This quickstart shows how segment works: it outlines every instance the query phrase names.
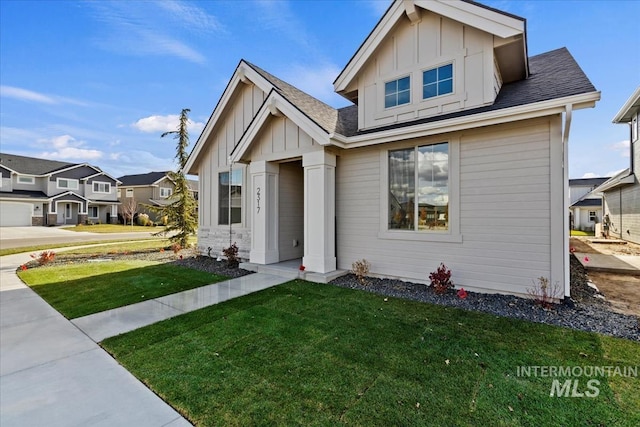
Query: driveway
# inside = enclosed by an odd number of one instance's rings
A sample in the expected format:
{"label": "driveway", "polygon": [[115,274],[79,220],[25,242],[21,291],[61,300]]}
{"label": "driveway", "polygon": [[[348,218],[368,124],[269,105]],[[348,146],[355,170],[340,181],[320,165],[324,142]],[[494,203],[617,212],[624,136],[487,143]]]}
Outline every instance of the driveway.
{"label": "driveway", "polygon": [[153,233],[140,232],[106,233],[77,232],[67,230],[63,227],[0,227],[0,249],[5,249],[25,247],[40,245],[51,245],[73,243],[81,243],[112,240],[116,241],[131,240],[139,240],[149,238]]}

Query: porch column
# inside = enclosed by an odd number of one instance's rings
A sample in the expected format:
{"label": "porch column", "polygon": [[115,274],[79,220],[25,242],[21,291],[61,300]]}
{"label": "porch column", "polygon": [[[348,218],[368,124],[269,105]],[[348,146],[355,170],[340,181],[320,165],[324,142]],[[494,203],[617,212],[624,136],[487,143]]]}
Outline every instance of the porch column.
{"label": "porch column", "polygon": [[574,229],[579,230],[581,230],[581,219],[582,213],[581,215],[581,210],[578,206],[575,210],[574,219]]}
{"label": "porch column", "polygon": [[250,205],[252,210],[251,219],[252,236],[251,241],[250,262],[258,264],[270,264],[279,262],[278,237],[278,183],[279,165],[264,161],[255,161],[250,163],[251,193],[252,199]]}
{"label": "porch column", "polygon": [[336,270],[335,241],[335,176],[336,158],[334,154],[324,151],[303,154],[304,182],[304,254],[303,263],[307,271],[325,273]]}

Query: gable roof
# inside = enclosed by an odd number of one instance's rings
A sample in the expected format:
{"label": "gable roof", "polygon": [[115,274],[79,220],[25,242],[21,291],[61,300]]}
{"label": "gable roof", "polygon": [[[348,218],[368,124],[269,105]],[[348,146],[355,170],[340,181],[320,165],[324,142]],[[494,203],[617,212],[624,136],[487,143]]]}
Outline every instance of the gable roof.
{"label": "gable roof", "polygon": [[160,172],[151,172],[143,174],[139,174],[127,175],[119,177],[118,179],[121,183],[121,186],[142,186],[153,185],[167,176],[168,171],[162,171]]}
{"label": "gable roof", "polygon": [[516,49],[503,50],[504,55],[497,55],[496,59],[499,63],[504,60],[509,62],[522,61],[519,65],[509,67],[509,73],[502,76],[505,82],[527,77],[528,70],[527,59],[526,28],[526,19],[485,6],[470,0],[459,1],[441,0],[394,0],[380,20],[355,53],[335,80],[334,85],[334,90],[349,99],[354,100],[356,95],[344,93],[348,87],[371,56],[386,38],[405,13],[412,23],[420,20],[421,10],[426,10],[479,29],[502,39],[514,38],[508,44],[517,44]]}
{"label": "gable roof", "polygon": [[614,118],[612,123],[627,123],[631,121],[634,114],[640,110],[640,86],[638,86],[634,92],[621,108]]}
{"label": "gable roof", "polygon": [[0,164],[10,170],[21,174],[32,175],[45,175],[64,169],[75,166],[79,166],[82,164],[77,164],[59,161],[49,160],[4,153],[0,153]]}
{"label": "gable roof", "polygon": [[573,179],[569,179],[569,186],[585,186],[593,187],[598,186],[610,179],[610,177],[599,177],[595,178],[585,178]]}

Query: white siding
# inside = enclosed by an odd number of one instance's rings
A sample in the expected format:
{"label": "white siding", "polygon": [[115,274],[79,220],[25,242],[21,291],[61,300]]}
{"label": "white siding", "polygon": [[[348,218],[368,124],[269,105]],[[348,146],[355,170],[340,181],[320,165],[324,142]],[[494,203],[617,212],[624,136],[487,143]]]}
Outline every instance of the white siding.
{"label": "white siding", "polygon": [[252,145],[248,157],[253,161],[261,160],[272,161],[277,161],[301,157],[304,153],[321,150],[323,148],[316,142],[312,138],[289,119],[285,117],[271,117],[256,138]]}
{"label": "white siding", "polygon": [[[382,239],[377,236],[380,231],[380,192],[386,190],[386,183],[380,183],[381,170],[380,151],[394,148],[393,143],[382,147],[345,151],[339,158],[337,169],[338,268],[350,269],[353,261],[364,258],[371,261],[371,273],[427,283],[429,274],[442,262],[452,269],[454,283],[465,288],[489,292],[505,292],[525,294],[539,276],[551,277],[551,222],[550,141],[558,139],[550,120],[539,119],[442,136],[443,141],[460,137],[460,224],[463,243],[434,242]],[[560,189],[563,182],[554,182]]]}

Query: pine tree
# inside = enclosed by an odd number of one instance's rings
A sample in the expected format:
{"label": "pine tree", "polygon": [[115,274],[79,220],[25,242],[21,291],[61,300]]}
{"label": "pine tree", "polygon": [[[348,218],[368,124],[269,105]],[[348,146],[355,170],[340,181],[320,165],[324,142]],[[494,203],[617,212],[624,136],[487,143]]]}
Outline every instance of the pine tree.
{"label": "pine tree", "polygon": [[178,161],[179,167],[177,171],[171,171],[166,175],[174,182],[175,188],[170,203],[161,207],[155,207],[154,211],[167,218],[166,228],[161,232],[155,234],[164,235],[171,233],[169,239],[173,244],[178,244],[183,248],[188,247],[188,239],[190,235],[195,235],[197,227],[197,203],[190,190],[184,170],[188,157],[186,150],[189,144],[188,130],[187,129],[189,109],[183,109],[181,113],[179,125],[177,130],[163,133],[161,137],[172,135],[178,141],[176,151],[175,159]]}

